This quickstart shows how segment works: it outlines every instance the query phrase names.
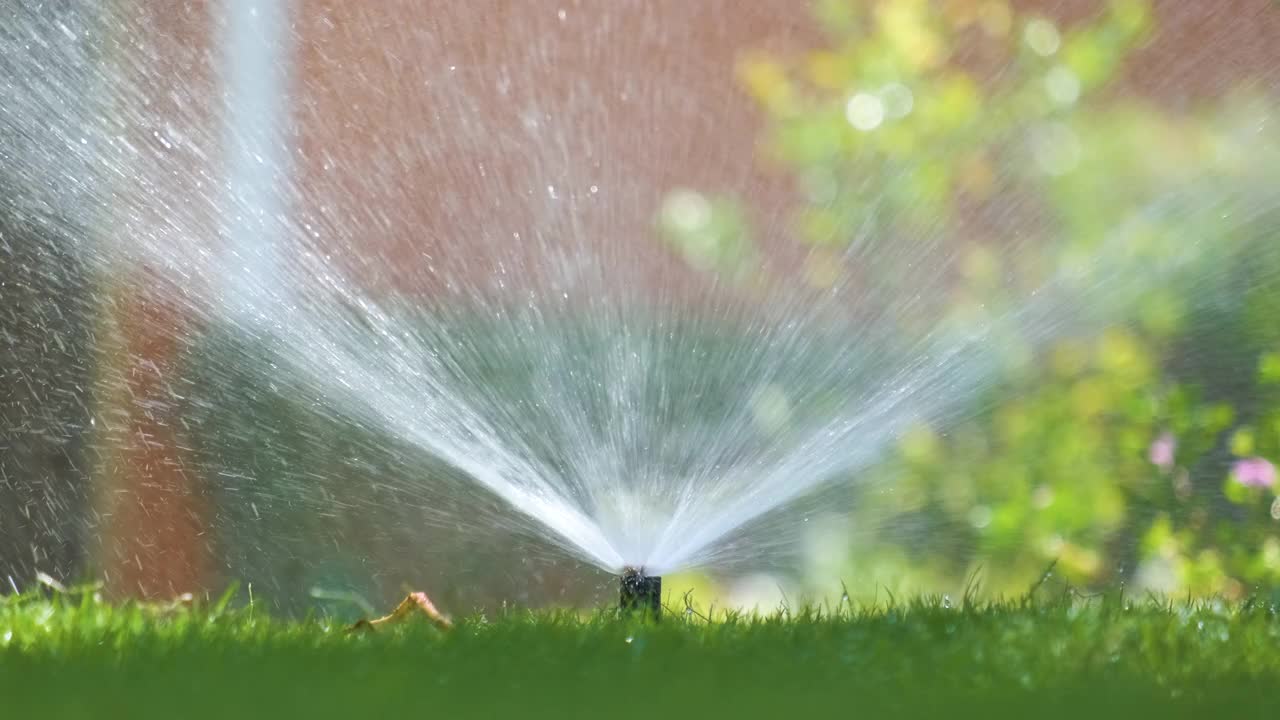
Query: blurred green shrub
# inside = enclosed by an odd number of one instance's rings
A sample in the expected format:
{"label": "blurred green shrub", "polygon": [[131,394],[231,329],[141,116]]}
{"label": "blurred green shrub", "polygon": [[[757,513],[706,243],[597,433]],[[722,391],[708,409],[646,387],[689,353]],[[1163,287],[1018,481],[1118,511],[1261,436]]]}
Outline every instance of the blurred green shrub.
{"label": "blurred green shrub", "polygon": [[1154,17],[1142,0],[1111,0],[1093,21],[1067,29],[1042,16],[1021,16],[1004,0],[819,0],[812,5],[827,42],[795,58],[757,54],[741,61],[739,79],[765,116],[765,165],[794,179],[797,196],[790,235],[808,247],[803,274],[765,278],[764,248],[754,246],[744,200],[682,189],[671,193],[658,219],[662,236],[696,268],[743,278],[827,287],[855,275],[862,303],[897,302],[904,275],[923,254],[941,249],[957,259],[954,285],[929,295],[902,324],[949,322],[1008,311],[1032,289],[1066,276],[1080,294],[1100,285],[1102,278],[1159,273],[1160,282],[1110,283],[1135,288],[1098,302],[1097,333],[1070,332],[1048,345],[1017,336],[1000,339],[1012,355],[1026,348],[1036,361],[1016,363],[974,406],[985,409],[945,428],[920,427],[902,437],[893,459],[879,470],[894,492],[866,493],[855,512],[867,521],[944,527],[950,541],[921,559],[891,540],[857,548],[852,563],[883,569],[882,557],[929,569],[938,585],[956,584],[982,563],[988,591],[1024,590],[1051,561],[1077,586],[1128,584],[1161,591],[1237,596],[1280,586],[1280,500],[1272,461],[1280,456],[1280,245],[1275,239],[1277,143],[1263,132],[1274,109],[1256,96],[1229,93],[1204,111],[1174,111],[1116,89],[1127,56],[1154,32]]}

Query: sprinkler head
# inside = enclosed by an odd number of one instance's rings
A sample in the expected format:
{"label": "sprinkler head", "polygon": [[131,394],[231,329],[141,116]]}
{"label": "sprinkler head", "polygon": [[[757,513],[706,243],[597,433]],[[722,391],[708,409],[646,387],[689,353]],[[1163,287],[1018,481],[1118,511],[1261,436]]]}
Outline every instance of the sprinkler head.
{"label": "sprinkler head", "polygon": [[660,618],[661,608],[661,576],[647,576],[641,568],[628,567],[623,570],[620,580],[620,609],[625,612],[641,612],[648,613],[655,619]]}

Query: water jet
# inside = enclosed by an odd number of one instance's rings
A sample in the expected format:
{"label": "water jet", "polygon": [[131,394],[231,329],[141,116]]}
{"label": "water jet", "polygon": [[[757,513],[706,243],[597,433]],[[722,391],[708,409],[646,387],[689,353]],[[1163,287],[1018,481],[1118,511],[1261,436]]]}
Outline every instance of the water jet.
{"label": "water jet", "polygon": [[[727,4],[631,3],[569,14],[530,2],[511,14],[476,3],[406,22],[378,5],[228,1],[178,14],[160,0],[120,3],[16,4],[0,30],[0,155],[5,156],[0,214],[61,231],[56,253],[0,254],[47,299],[78,290],[77,320],[113,331],[60,361],[90,419],[36,429],[29,401],[4,426],[104,451],[99,493],[70,493],[42,478],[25,495],[60,509],[92,495],[67,538],[103,537],[103,565],[136,568],[153,588],[196,587],[213,566],[289,597],[301,588],[352,584],[370,593],[434,570],[481,578],[456,562],[485,562],[483,578],[528,578],[526,559],[567,555],[619,578],[622,609],[658,613],[662,574],[768,563],[802,552],[841,555],[850,538],[882,522],[916,537],[934,529],[932,512],[894,494],[899,449],[986,428],[982,407],[1060,343],[1150,315],[1151,334],[1172,333],[1182,306],[1175,288],[1252,287],[1272,279],[1262,271],[1236,282],[1230,254],[1274,224],[1276,141],[1257,133],[1274,115],[1269,103],[1233,111],[1218,127],[1084,102],[1049,20],[1028,19],[1030,33],[1008,34],[1017,78],[902,72],[890,81],[874,63],[861,79],[826,79],[831,95],[796,117],[788,108],[764,128],[736,82],[735,57],[794,12],[779,2],[769,23]],[[937,541],[990,532],[991,494],[971,473],[938,472],[928,482],[961,487]],[[33,358],[44,358],[63,304],[3,295],[4,318]],[[760,132],[777,133],[797,155],[778,171],[760,172],[750,152]],[[1115,371],[1146,377],[1158,364],[1119,341]],[[849,529],[817,534],[807,512],[845,514],[859,510]],[[21,361],[2,363],[15,388],[45,386]],[[678,31],[711,19],[717,42],[688,43]],[[1161,139],[1113,159],[1111,136]],[[465,591],[488,602],[509,592],[467,581]],[[50,563],[21,541],[11,564]],[[932,138],[925,155],[901,154],[903,138]],[[1119,16],[1095,36],[1127,32],[1133,17]],[[1201,149],[1167,162],[1162,142]],[[439,567],[399,549],[429,545]],[[651,61],[655,46],[673,54],[657,74]],[[61,257],[75,257],[85,277],[67,276]],[[528,539],[527,551],[510,551],[506,538]]]}

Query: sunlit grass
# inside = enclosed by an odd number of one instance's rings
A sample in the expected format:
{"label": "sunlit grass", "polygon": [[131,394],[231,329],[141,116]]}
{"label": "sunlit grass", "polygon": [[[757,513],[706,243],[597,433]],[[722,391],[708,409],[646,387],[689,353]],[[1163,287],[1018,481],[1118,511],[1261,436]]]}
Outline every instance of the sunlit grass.
{"label": "sunlit grass", "polygon": [[438,631],[423,620],[372,633],[348,633],[345,624],[323,618],[288,621],[272,617],[256,606],[219,601],[151,605],[103,603],[91,591],[21,595],[0,599],[0,707],[4,717],[389,717],[395,714],[428,717],[881,717],[887,712],[934,716],[1076,716],[1083,712],[1190,714],[1261,711],[1280,706],[1280,619],[1267,604],[1171,603],[1112,596],[1088,599],[1066,596],[992,603],[921,599],[869,607],[848,605],[758,615],[723,613],[712,623],[679,610],[655,625],[619,619],[611,610],[593,614],[509,612],[497,617],[459,617],[454,631]]}

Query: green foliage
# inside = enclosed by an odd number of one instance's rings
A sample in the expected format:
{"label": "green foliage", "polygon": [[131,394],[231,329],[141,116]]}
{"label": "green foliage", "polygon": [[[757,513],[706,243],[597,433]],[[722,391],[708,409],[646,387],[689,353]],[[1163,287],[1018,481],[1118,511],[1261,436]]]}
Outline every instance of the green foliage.
{"label": "green foliage", "polygon": [[609,610],[583,614],[510,614],[464,618],[448,633],[419,621],[369,634],[347,634],[345,625],[322,617],[289,623],[229,599],[155,605],[103,603],[90,588],[46,595],[0,596],[0,692],[7,717],[73,718],[378,717],[739,717],[812,716],[1078,717],[1082,711],[1126,718],[1139,714],[1202,717],[1214,711],[1248,717],[1275,715],[1274,681],[1280,674],[1280,627],[1272,611],[1257,603],[1159,605],[1113,596],[1091,601],[1072,600],[1045,585],[1023,600],[1008,603],[956,602],[925,598],[874,607],[809,608],[768,615],[730,615],[710,623],[693,616],[670,615],[657,624],[620,620]]}
{"label": "green foliage", "polygon": [[[1017,309],[1018,298],[1051,282],[1079,301],[1075,321],[1048,346],[1016,330],[996,343],[1022,359],[974,405],[985,409],[947,427],[921,427],[903,437],[892,462],[881,471],[892,489],[861,497],[858,513],[864,523],[946,527],[950,541],[931,558],[911,557],[890,537],[859,548],[856,557],[894,556],[935,569],[937,583],[953,585],[981,563],[994,590],[1023,585],[1050,559],[1074,582],[1092,586],[1120,582],[1153,590],[1242,596],[1256,587],[1280,588],[1280,503],[1270,460],[1280,459],[1280,253],[1275,188],[1280,144],[1262,130],[1275,110],[1266,100],[1230,92],[1207,108],[1177,112],[1115,88],[1129,54],[1158,29],[1143,0],[1112,0],[1094,20],[1067,27],[1041,16],[1021,16],[1002,0],[819,0],[813,7],[827,43],[797,57],[754,55],[741,62],[740,80],[765,115],[766,166],[793,178],[797,192],[791,236],[810,250],[811,266],[801,281],[824,287],[856,275],[862,303],[895,303],[905,274],[925,252],[956,256],[957,280],[915,308],[925,322],[960,323]],[[720,267],[765,268],[739,214],[725,213],[713,226]],[[1015,219],[1017,238],[1005,228],[970,221],[984,215]],[[702,199],[705,207],[738,208],[734,199]]]}

